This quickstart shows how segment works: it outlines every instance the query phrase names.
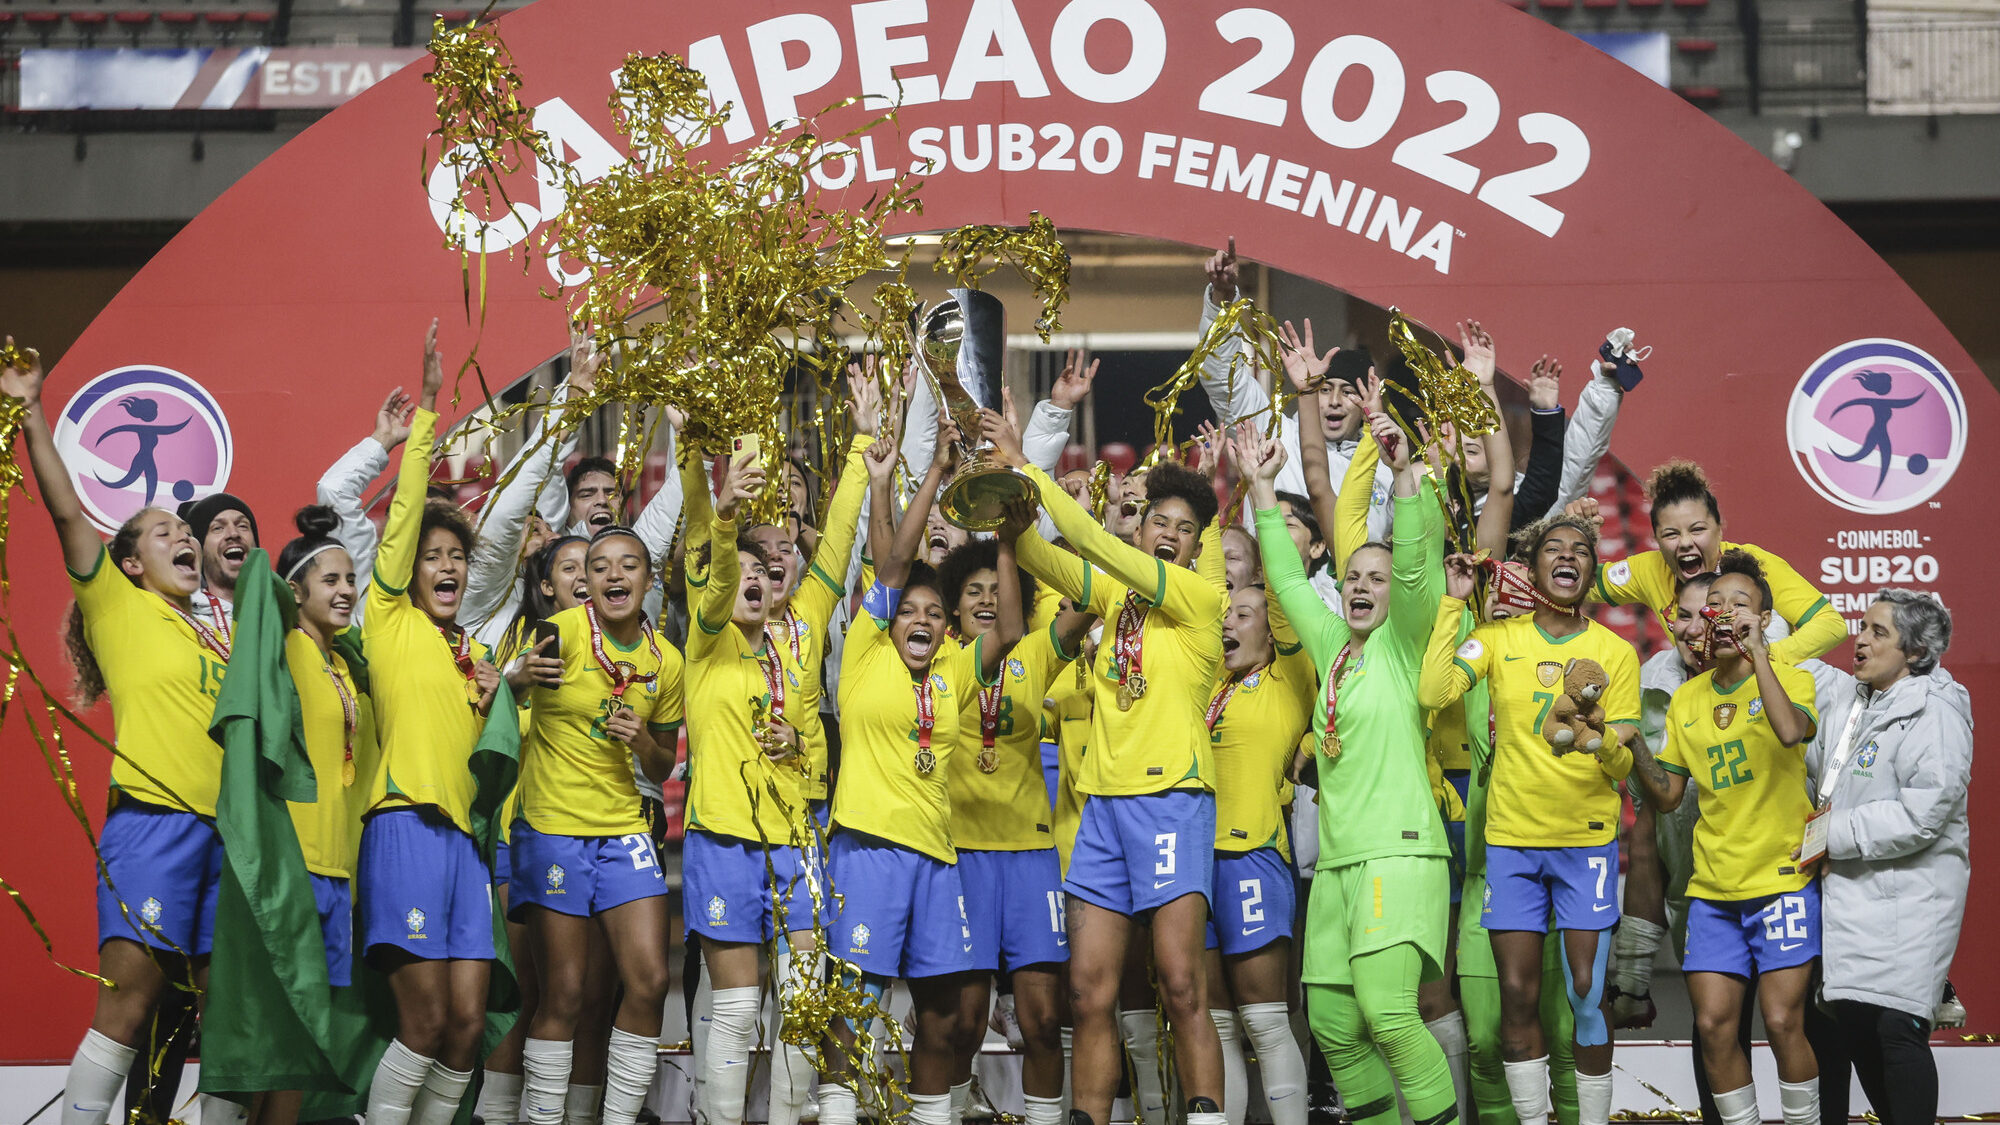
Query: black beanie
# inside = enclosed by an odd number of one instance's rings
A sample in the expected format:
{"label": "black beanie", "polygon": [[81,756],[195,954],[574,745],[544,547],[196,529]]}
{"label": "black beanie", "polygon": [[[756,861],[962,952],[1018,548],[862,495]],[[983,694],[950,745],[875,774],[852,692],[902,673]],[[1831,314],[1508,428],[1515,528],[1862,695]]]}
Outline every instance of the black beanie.
{"label": "black beanie", "polygon": [[254,514],[242,500],[226,492],[217,492],[199,499],[184,502],[179,506],[178,514],[189,526],[198,541],[205,542],[207,534],[214,520],[224,512],[234,510],[242,513],[250,523],[254,541],[262,543]]}

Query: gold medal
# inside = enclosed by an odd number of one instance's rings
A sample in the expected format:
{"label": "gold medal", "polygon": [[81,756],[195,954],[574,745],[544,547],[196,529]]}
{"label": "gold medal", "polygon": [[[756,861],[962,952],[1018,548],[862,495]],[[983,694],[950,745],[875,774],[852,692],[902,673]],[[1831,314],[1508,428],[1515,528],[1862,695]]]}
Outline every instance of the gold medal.
{"label": "gold medal", "polygon": [[1121,711],[1130,711],[1135,701],[1135,697],[1129,686],[1121,684],[1117,690],[1116,699],[1117,708]]}
{"label": "gold medal", "polygon": [[352,787],[356,781],[357,775],[356,768],[351,757],[344,761],[342,774],[344,787]]}
{"label": "gold medal", "polygon": [[976,766],[982,773],[991,774],[997,771],[999,763],[998,752],[992,747],[986,747],[981,750],[976,759]]}
{"label": "gold medal", "polygon": [[1330,731],[1323,737],[1320,748],[1322,753],[1328,760],[1338,759],[1342,749],[1340,738],[1337,732]]}
{"label": "gold medal", "polygon": [[927,776],[933,772],[937,764],[935,755],[930,749],[919,749],[914,758],[914,765],[916,770],[920,775]]}
{"label": "gold medal", "polygon": [[1147,681],[1142,673],[1135,671],[1127,677],[1126,686],[1132,699],[1136,700],[1143,697],[1147,690]]}

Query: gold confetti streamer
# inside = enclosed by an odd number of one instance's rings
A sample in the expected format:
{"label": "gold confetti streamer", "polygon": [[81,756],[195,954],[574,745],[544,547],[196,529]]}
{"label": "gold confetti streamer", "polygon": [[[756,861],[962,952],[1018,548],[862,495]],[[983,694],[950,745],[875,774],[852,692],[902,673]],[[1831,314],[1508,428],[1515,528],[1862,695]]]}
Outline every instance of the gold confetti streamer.
{"label": "gold confetti streamer", "polygon": [[1094,464],[1089,481],[1087,495],[1090,510],[1094,519],[1101,524],[1105,520],[1108,509],[1109,498],[1108,494],[1112,473],[1112,466],[1107,461],[1099,460]]}
{"label": "gold confetti streamer", "polygon": [[[1255,369],[1282,371],[1282,349],[1277,322],[1248,297],[1239,297],[1222,308],[1187,359],[1166,382],[1147,392],[1143,399],[1155,412],[1154,445],[1144,464],[1149,467],[1173,445],[1173,419],[1179,414],[1181,398],[1200,381],[1204,365],[1234,341],[1241,339],[1243,345],[1230,354],[1229,380],[1254,377]],[[1280,420],[1282,405],[1278,396],[1273,395],[1267,432],[1274,432]]]}
{"label": "gold confetti streamer", "polygon": [[1005,264],[1011,264],[1022,278],[1030,283],[1036,296],[1042,300],[1042,315],[1034,322],[1037,333],[1045,344],[1053,332],[1060,330],[1060,312],[1068,297],[1071,260],[1050,219],[1036,210],[1026,228],[971,224],[945,235],[934,270],[952,277],[963,287],[977,288],[980,280]]}

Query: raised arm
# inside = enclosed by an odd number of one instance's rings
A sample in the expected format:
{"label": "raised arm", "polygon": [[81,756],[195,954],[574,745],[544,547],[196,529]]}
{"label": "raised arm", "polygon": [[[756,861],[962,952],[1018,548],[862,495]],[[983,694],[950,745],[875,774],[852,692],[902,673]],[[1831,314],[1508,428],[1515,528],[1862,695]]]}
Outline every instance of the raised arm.
{"label": "raised arm", "polygon": [[934,407],[935,426],[931,460],[899,522],[892,523],[895,505],[889,489],[894,467],[892,456],[876,454],[879,447],[871,447],[867,460],[872,492],[871,544],[890,543],[888,550],[875,549],[876,584],[899,591],[904,586],[922,540],[929,512],[953,459],[957,431],[948,412],[941,407]]}
{"label": "raised arm", "polygon": [[[1440,565],[1444,536],[1443,515],[1435,493],[1436,480],[1429,478],[1420,481],[1407,453],[1409,442],[1399,442],[1397,448],[1401,463],[1392,462],[1395,472],[1394,494],[1395,516],[1392,527],[1390,612],[1387,624],[1391,635],[1401,639],[1413,656],[1424,648],[1432,625],[1428,616],[1444,591],[1444,576]],[[1386,415],[1377,415],[1380,426],[1394,426]]]}
{"label": "raised arm", "polygon": [[681,481],[683,510],[682,519],[684,530],[682,552],[689,587],[696,584],[699,549],[710,541],[714,516],[711,470],[709,460],[694,450],[687,450],[676,471]]}
{"label": "raised arm", "polygon": [[1545,511],[1532,514],[1530,518],[1556,514],[1573,501],[1587,495],[1599,464],[1608,451],[1612,433],[1622,402],[1623,390],[1606,368],[1604,373],[1594,375],[1580,392],[1576,410],[1565,432],[1565,451],[1558,495]]}
{"label": "raised arm", "polygon": [[[1220,422],[1225,425],[1267,410],[1270,405],[1270,396],[1252,375],[1249,367],[1237,359],[1243,347],[1240,337],[1233,335],[1201,366],[1201,383]],[[1237,259],[1232,235],[1226,248],[1213,255],[1206,264],[1208,283],[1204,291],[1203,304],[1197,336],[1204,339],[1223,308],[1239,296]]]}
{"label": "raised arm", "polygon": [[1792,633],[1771,643],[1771,657],[1779,662],[1795,664],[1823,655],[1847,640],[1849,636],[1846,621],[1831,605],[1823,594],[1784,560],[1768,552],[1758,552],[1773,593],[1773,610],[1791,625]]}
{"label": "raised arm", "polygon": [[[684,479],[677,470],[666,474],[661,487],[648,502],[634,522],[633,531],[647,547],[655,574],[664,574],[669,564],[675,530],[680,523],[684,505]],[[666,427],[664,456],[669,465],[676,465],[677,427],[671,423]]]}
{"label": "raised arm", "polygon": [[[411,581],[419,546],[422,513],[427,500],[431,453],[434,446],[438,419],[434,406],[443,380],[442,364],[436,348],[437,322],[434,318],[426,334],[422,382],[417,407],[411,419],[411,431],[404,450],[368,596],[371,604],[401,599]],[[369,622],[376,620],[371,612]]]}
{"label": "raised arm", "polygon": [[910,387],[903,415],[906,423],[902,432],[900,447],[902,458],[913,478],[910,483],[914,485],[914,475],[935,460],[937,432],[928,422],[942,407],[928,377],[915,370],[913,360]]}
{"label": "raised arm", "polygon": [[[1339,348],[1332,348],[1322,356],[1316,352],[1312,322],[1306,318],[1301,336],[1287,320],[1280,330],[1281,353],[1287,378],[1298,393],[1296,409],[1300,418],[1318,418],[1323,412],[1322,396],[1340,393],[1338,385],[1330,385],[1324,376]],[[1299,456],[1299,468],[1315,519],[1324,532],[1338,529],[1340,518],[1337,497],[1341,493],[1332,480],[1328,443],[1301,440],[1295,443]],[[1368,498],[1371,488],[1364,488],[1359,492],[1364,529]],[[1336,560],[1336,568],[1345,564]]]}
{"label": "raised arm", "polygon": [[689,565],[691,627],[687,638],[688,656],[692,659],[706,654],[714,646],[714,640],[732,621],[742,575],[736,545],[738,531],[737,518],[741,505],[757,496],[765,483],[765,472],[758,458],[747,451],[727,464],[709,530],[710,560],[704,572],[697,579],[695,566]]}
{"label": "raised arm", "polygon": [[1065,365],[1051,389],[1049,397],[1035,406],[1022,433],[1022,448],[1027,461],[1053,477],[1070,440],[1070,424],[1075,408],[1090,394],[1099,365],[1098,359],[1086,359],[1084,351],[1074,350],[1068,353]]}
{"label": "raised arm", "polygon": [[[0,371],[0,392],[21,401],[27,410],[22,426],[29,454],[30,467],[59,540],[67,569],[78,576],[89,573],[96,565],[105,545],[84,513],[72,481],[54,441],[41,400],[46,375],[38,358],[28,358],[33,353],[23,353],[21,361]],[[9,349],[15,347],[12,337],[5,338]]]}
{"label": "raised arm", "polygon": [[879,406],[880,392],[872,377],[851,364],[849,370],[850,399],[849,408],[855,431],[829,503],[822,533],[809,567],[792,599],[795,611],[824,631],[839,599],[846,594],[848,569],[858,537],[864,499],[870,490],[866,453],[877,444],[876,435],[882,420]]}
{"label": "raised arm", "polygon": [[[1267,593],[1283,611],[1282,617],[1318,667],[1329,664],[1350,633],[1344,620],[1324,603],[1309,582],[1303,564],[1287,532],[1277,504],[1275,480],[1287,455],[1281,440],[1263,435],[1252,423],[1238,424],[1231,446],[1239,469],[1250,476],[1250,496],[1255,515],[1257,544],[1264,568]],[[1277,626],[1274,614],[1273,633],[1275,640]]]}
{"label": "raised arm", "polygon": [[1477,570],[1470,555],[1454,555],[1446,559],[1446,596],[1440,600],[1433,619],[1431,636],[1425,648],[1419,681],[1418,705],[1426,711],[1438,711],[1458,702],[1483,674],[1489,654],[1478,638],[1464,637],[1464,624],[1471,619],[1465,602],[1476,585]]}
{"label": "raised arm", "polygon": [[371,575],[379,540],[378,530],[366,514],[365,489],[388,468],[390,455],[409,438],[413,401],[400,385],[390,392],[377,412],[374,431],[335,462],[319,480],[315,491],[318,502],[335,510],[340,522],[333,534],[353,560],[358,587],[365,587]]}
{"label": "raised arm", "polygon": [[998,614],[994,628],[984,637],[980,648],[982,681],[990,684],[998,681],[1006,658],[1027,632],[1027,608],[1023,599],[1014,544],[1020,536],[1034,526],[1037,514],[1036,506],[1028,500],[1015,500],[1007,506],[1004,522],[996,531],[996,570],[999,577]]}
{"label": "raised arm", "polygon": [[1565,438],[1565,415],[1559,399],[1560,382],[1539,364],[1531,375],[1528,386],[1530,414],[1531,445],[1526,465],[1515,494],[1510,530],[1518,530],[1541,517],[1557,501],[1564,464]]}
{"label": "raised arm", "polygon": [[1475,540],[1478,547],[1497,556],[1505,555],[1514,504],[1515,471],[1511,440],[1495,389],[1496,357],[1492,339],[1477,321],[1468,321],[1459,326],[1466,368],[1474,373],[1482,392],[1499,422],[1493,431],[1480,437],[1489,477],[1483,505],[1476,523]]}

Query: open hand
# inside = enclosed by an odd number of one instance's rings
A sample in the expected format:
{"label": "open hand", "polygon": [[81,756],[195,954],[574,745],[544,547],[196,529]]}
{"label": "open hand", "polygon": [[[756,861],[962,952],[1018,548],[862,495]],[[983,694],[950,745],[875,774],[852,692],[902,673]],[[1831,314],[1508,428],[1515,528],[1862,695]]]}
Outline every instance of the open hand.
{"label": "open hand", "polygon": [[1560,386],[1561,366],[1559,362],[1546,355],[1536,362],[1531,371],[1529,386],[1529,400],[1532,409],[1545,412],[1556,409],[1560,404]]}
{"label": "open hand", "polygon": [[1492,339],[1478,322],[1469,320],[1458,325],[1464,357],[1463,365],[1473,373],[1482,387],[1491,388],[1496,374],[1496,361],[1494,345]]}
{"label": "open hand", "polygon": [[604,361],[603,353],[599,352],[588,333],[572,327],[569,351],[570,370],[567,380],[573,391],[587,395],[594,389],[595,379]]}
{"label": "open hand", "polygon": [[1474,556],[1463,553],[1453,553],[1444,559],[1446,581],[1445,586],[1447,596],[1463,601],[1469,601],[1479,584],[1479,568]]}
{"label": "open hand", "polygon": [[1086,365],[1086,352],[1081,349],[1074,349],[1068,352],[1065,365],[1051,389],[1049,395],[1049,402],[1056,407],[1067,410],[1073,410],[1089,395],[1099,368],[1099,360],[1090,359]]}
{"label": "open hand", "polygon": [[881,423],[881,394],[877,376],[877,357],[870,353],[861,364],[850,363],[847,368],[847,380],[850,397],[848,407],[854,433],[877,436]]}
{"label": "open hand", "polygon": [[387,396],[377,413],[373,439],[387,451],[393,451],[407,440],[411,431],[410,421],[414,408],[414,404],[402,386],[397,386]]}

